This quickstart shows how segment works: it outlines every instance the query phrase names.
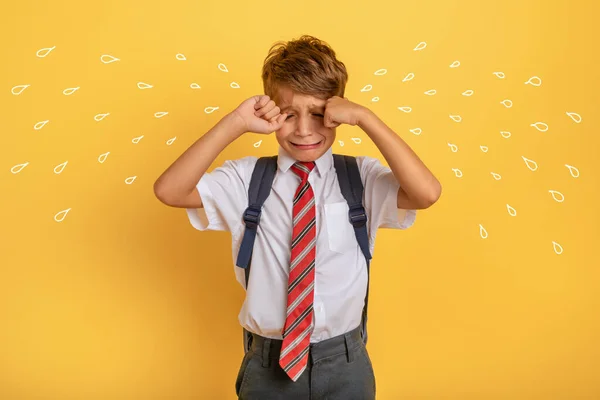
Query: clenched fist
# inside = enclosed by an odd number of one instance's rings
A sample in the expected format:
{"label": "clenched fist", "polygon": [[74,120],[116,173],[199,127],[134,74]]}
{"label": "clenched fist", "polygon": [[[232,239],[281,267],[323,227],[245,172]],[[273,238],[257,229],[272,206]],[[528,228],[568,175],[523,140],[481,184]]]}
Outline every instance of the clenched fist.
{"label": "clenched fist", "polygon": [[280,109],[270,97],[266,95],[255,95],[244,101],[232,112],[236,115],[243,121],[243,127],[246,132],[250,132],[262,134],[269,134],[281,128],[287,116],[287,113],[281,114]]}

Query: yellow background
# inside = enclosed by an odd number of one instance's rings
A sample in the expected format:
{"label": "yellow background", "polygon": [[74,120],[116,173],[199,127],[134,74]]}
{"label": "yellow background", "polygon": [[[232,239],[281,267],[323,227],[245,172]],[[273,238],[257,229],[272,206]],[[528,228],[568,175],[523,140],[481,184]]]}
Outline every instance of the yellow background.
{"label": "yellow background", "polygon": [[[234,381],[242,357],[241,330],[236,319],[244,292],[234,279],[229,233],[201,233],[192,229],[183,210],[165,207],[155,199],[151,187],[160,173],[194,141],[243,100],[261,92],[260,67],[271,43],[309,33],[330,42],[350,71],[346,97],[371,108],[409,144],[443,183],[443,195],[435,206],[419,213],[415,226],[406,231],[380,231],[374,258],[370,307],[369,344],[377,379],[379,399],[457,400],[524,399],[600,399],[599,195],[598,126],[598,7],[592,2],[484,1],[287,1],[57,2],[12,1],[2,12],[1,145],[0,399],[234,399]],[[275,137],[247,134],[226,149],[211,167],[231,158],[275,153]],[[340,126],[334,151],[382,157],[360,128]],[[543,133],[530,125],[544,121],[550,128]],[[542,79],[541,87],[525,83],[533,75]],[[522,157],[537,162],[538,169],[532,172]],[[19,85],[30,85],[17,96],[10,90]],[[114,56],[120,60],[103,64],[101,55]],[[555,201],[550,190],[561,192],[565,201]],[[583,118],[577,123],[565,113],[575,112]],[[42,129],[34,130],[35,123],[50,120]],[[111,113],[99,122],[93,118],[100,113]],[[78,91],[66,96],[62,90],[77,87]],[[507,98],[514,103],[509,109],[500,103]],[[44,58],[35,52],[53,47]],[[138,81],[154,86],[139,90]],[[27,163],[17,174],[10,168]],[[578,169],[575,179],[566,164]],[[97,158],[110,151],[103,164]],[[402,82],[411,71],[415,78]],[[220,107],[210,114],[205,107]]]}

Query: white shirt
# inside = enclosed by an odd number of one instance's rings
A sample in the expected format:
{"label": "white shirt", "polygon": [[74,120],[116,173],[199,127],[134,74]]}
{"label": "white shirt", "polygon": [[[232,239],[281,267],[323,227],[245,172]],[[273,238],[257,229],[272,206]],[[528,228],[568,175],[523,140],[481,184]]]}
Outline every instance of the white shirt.
{"label": "white shirt", "polygon": [[[367,285],[366,261],[356,240],[354,230],[348,219],[348,206],[340,190],[330,148],[317,162],[308,179],[315,195],[316,219],[316,259],[314,293],[314,329],[310,342],[316,342],[348,332],[360,324]],[[268,338],[281,339],[286,314],[288,275],[291,254],[292,216],[293,197],[301,179],[290,169],[295,160],[280,146],[278,157],[278,168],[269,197],[265,201],[253,249],[250,277],[245,300],[238,316],[240,324],[249,331]],[[231,232],[233,265],[237,280],[244,288],[245,282],[244,270],[235,265],[245,227],[242,216],[248,204],[248,188],[257,157],[250,156],[235,160],[229,160],[201,178],[197,186],[204,208],[186,210],[191,225],[200,231],[223,230]],[[377,228],[407,229],[415,222],[416,210],[397,209],[397,195],[399,186],[390,169],[372,157],[356,157],[364,187],[364,206],[367,212],[371,254],[373,253]]]}

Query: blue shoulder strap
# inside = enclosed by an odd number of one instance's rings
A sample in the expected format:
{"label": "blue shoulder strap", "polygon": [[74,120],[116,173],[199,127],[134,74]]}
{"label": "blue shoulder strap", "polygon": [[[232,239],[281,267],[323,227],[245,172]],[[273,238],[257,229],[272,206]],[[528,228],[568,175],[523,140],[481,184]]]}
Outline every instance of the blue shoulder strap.
{"label": "blue shoulder strap", "polygon": [[363,204],[363,192],[364,190],[356,158],[352,156],[338,154],[334,154],[334,165],[337,175],[341,191],[349,207],[349,220],[355,231],[355,235],[360,248],[366,260],[367,272],[367,286],[361,322],[361,330],[363,342],[367,343],[367,316],[369,289],[370,269],[370,261],[372,257],[370,253],[370,247],[367,229],[367,216]]}
{"label": "blue shoulder strap", "polygon": [[255,238],[260,219],[263,204],[270,194],[273,180],[277,169],[277,156],[271,156],[269,157],[262,157],[258,159],[253,172],[249,186],[248,193],[248,206],[243,215],[243,219],[246,227],[237,259],[236,266],[247,270],[248,272]]}
{"label": "blue shoulder strap", "polygon": [[[250,268],[253,248],[264,202],[268,197],[271,191],[273,181],[277,168],[277,156],[270,156],[268,157],[262,157],[258,159],[252,174],[248,192],[248,206],[243,215],[243,219],[246,226],[238,254],[236,265],[245,270],[245,287],[247,288],[250,275]],[[243,335],[244,351],[246,352],[250,349],[252,336],[246,329],[243,329]]]}

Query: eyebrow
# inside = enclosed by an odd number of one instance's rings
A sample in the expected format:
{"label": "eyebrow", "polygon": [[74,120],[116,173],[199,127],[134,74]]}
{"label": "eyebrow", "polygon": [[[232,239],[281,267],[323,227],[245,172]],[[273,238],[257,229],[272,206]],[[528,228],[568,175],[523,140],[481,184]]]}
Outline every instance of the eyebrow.
{"label": "eyebrow", "polygon": [[[309,107],[309,109],[319,109],[319,110],[324,108],[325,106],[326,105],[321,105],[311,104]],[[293,107],[292,105],[288,105],[281,108],[281,111],[285,111]]]}

